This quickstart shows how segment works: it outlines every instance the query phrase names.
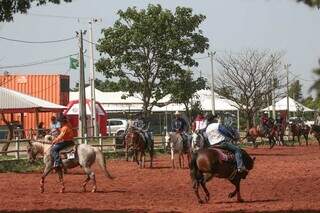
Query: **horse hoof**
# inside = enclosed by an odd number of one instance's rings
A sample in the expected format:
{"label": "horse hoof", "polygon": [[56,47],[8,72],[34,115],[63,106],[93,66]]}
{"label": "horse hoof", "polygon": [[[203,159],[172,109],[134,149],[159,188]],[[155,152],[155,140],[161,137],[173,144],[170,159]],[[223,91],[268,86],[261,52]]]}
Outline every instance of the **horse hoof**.
{"label": "horse hoof", "polygon": [[81,192],[86,192],[86,188],[84,186],[81,190]]}
{"label": "horse hoof", "polygon": [[94,193],[97,191],[95,187],[94,190],[93,188],[91,192]]}
{"label": "horse hoof", "polygon": [[198,200],[199,204],[204,204],[204,201],[202,200]]}
{"label": "horse hoof", "polygon": [[43,193],[44,193],[44,189],[42,188],[40,188],[40,192]]}
{"label": "horse hoof", "polygon": [[233,198],[235,195],[235,193],[229,193],[228,197],[231,198]]}
{"label": "horse hoof", "polygon": [[240,203],[244,202],[244,201],[241,197],[240,199],[236,200]]}

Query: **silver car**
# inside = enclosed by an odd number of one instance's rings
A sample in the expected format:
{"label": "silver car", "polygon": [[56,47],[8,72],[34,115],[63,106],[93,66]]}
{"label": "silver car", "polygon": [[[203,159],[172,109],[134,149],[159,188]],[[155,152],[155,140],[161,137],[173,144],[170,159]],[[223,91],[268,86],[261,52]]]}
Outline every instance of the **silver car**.
{"label": "silver car", "polygon": [[126,130],[128,126],[128,121],[125,119],[118,118],[114,118],[112,119],[108,119],[107,122],[107,129],[109,134],[110,132],[113,136],[114,134],[118,136],[123,134]]}

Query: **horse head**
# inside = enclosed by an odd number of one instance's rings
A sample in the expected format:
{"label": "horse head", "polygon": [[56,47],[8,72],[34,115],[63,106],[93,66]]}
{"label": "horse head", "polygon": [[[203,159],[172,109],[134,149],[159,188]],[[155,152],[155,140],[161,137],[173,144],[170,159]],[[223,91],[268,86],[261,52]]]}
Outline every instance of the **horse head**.
{"label": "horse head", "polygon": [[38,155],[37,149],[33,144],[33,142],[29,141],[28,140],[27,151],[27,158],[29,162],[29,163],[33,163],[36,159],[37,153]]}

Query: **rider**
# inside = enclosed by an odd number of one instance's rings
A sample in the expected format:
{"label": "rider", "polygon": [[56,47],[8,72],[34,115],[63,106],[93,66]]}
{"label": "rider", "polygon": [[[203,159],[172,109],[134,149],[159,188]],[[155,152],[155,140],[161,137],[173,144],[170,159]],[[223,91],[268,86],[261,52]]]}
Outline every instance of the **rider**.
{"label": "rider", "polygon": [[140,134],[144,140],[145,142],[149,147],[150,149],[151,142],[151,138],[152,138],[149,132],[148,131],[149,123],[144,117],[142,112],[141,112],[137,114],[135,119],[132,123],[132,126],[130,127],[134,127]]}
{"label": "rider", "polygon": [[205,116],[204,117],[203,113],[199,113],[195,119],[195,127],[194,131],[196,132],[203,133],[205,130],[207,126],[207,122]]}
{"label": "rider", "polygon": [[186,133],[188,130],[188,125],[186,121],[181,116],[181,115],[179,111],[176,111],[175,114],[175,118],[172,123],[172,131],[174,131],[180,134],[183,139],[183,141],[187,141],[188,135],[187,137]]}
{"label": "rider", "polygon": [[60,131],[61,131],[59,135],[52,141],[53,145],[51,148],[51,156],[53,157],[54,163],[54,168],[60,167],[62,166],[62,162],[59,153],[59,151],[73,144],[74,144],[73,139],[74,139],[74,135],[72,127],[68,120],[65,116],[61,116],[59,119],[60,122],[62,127],[61,127]]}
{"label": "rider", "polygon": [[52,116],[51,119],[51,129],[49,134],[55,137],[57,137],[60,133],[61,124],[60,123],[55,116]]}
{"label": "rider", "polygon": [[211,146],[216,145],[217,145],[222,148],[225,149],[232,151],[235,155],[236,162],[237,166],[237,172],[240,173],[247,172],[247,170],[244,165],[242,158],[242,153],[240,148],[232,143],[231,141],[234,140],[234,137],[226,127],[218,122],[217,117],[216,115],[209,114],[207,118],[208,124],[207,129],[206,127],[206,132],[209,142]]}
{"label": "rider", "polygon": [[261,117],[260,119],[260,123],[262,128],[262,131],[266,136],[269,132],[269,122],[268,113],[266,112],[264,112]]}

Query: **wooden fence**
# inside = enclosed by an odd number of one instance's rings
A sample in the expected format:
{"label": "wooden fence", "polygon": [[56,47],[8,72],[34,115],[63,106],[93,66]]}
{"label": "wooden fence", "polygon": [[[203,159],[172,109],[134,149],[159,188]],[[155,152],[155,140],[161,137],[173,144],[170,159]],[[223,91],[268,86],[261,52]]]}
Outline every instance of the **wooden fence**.
{"label": "wooden fence", "polygon": [[[79,142],[77,143],[82,143],[89,144],[96,147],[100,147],[100,149],[104,152],[124,152],[124,142],[123,137],[120,137],[115,135],[107,136],[87,137],[89,136],[83,137],[78,137],[74,138]],[[26,154],[27,150],[26,149],[27,143],[31,141],[31,139],[22,139],[18,137],[17,136],[14,140],[10,140],[10,141],[4,139],[0,140],[0,148],[4,145],[8,145],[9,142],[8,150],[6,151],[0,151],[0,155],[5,155],[13,153],[15,153],[15,158],[20,160],[21,156],[21,152]],[[154,148],[157,149],[164,149],[165,147],[165,137],[162,135],[154,135]]]}

